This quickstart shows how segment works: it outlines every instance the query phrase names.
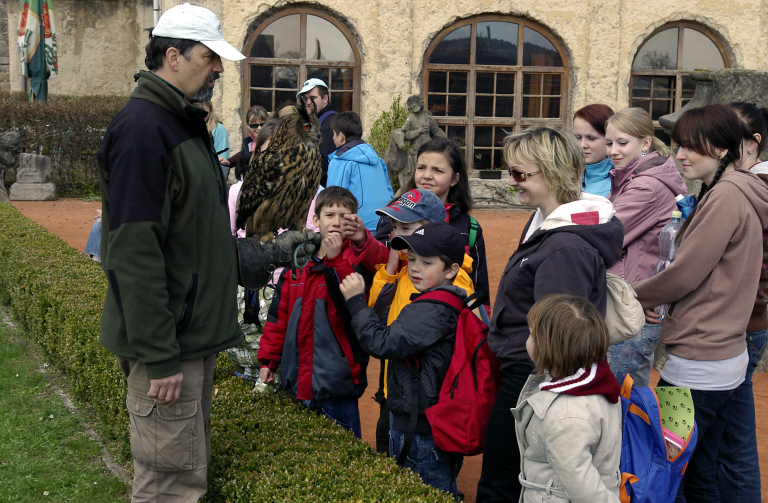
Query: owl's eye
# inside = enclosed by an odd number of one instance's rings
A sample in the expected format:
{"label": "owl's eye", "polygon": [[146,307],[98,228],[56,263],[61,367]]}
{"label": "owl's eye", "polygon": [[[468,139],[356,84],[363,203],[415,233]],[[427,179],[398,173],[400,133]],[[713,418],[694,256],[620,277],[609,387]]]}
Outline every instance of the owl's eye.
{"label": "owl's eye", "polygon": [[309,123],[304,123],[304,125],[303,126],[306,131],[309,131],[311,128],[311,124]]}

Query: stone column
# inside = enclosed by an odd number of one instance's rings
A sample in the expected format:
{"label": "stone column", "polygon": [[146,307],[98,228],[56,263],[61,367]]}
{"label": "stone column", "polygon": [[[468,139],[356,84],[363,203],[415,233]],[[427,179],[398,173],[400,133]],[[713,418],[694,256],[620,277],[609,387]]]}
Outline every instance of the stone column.
{"label": "stone column", "polygon": [[56,199],[55,185],[50,182],[50,176],[52,172],[50,157],[31,154],[27,154],[23,153],[19,155],[19,165],[16,176],[16,182],[10,187],[10,200],[31,201],[47,201]]}

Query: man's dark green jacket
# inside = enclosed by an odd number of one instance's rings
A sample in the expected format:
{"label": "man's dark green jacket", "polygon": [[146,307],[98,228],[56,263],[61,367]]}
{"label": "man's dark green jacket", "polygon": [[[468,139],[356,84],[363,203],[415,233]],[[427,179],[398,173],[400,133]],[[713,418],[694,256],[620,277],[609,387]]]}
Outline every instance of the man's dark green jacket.
{"label": "man's dark green jacket", "polygon": [[206,112],[188,103],[171,85],[150,72],[141,72],[137,86],[128,104],[112,119],[98,153],[98,170],[103,208],[101,252],[102,266],[108,278],[108,288],[101,321],[100,343],[115,355],[137,359],[146,365],[149,379],[157,379],[181,372],[180,361],[201,358],[239,344],[244,339],[237,323],[237,296],[236,243],[230,232],[225,182],[202,117]]}

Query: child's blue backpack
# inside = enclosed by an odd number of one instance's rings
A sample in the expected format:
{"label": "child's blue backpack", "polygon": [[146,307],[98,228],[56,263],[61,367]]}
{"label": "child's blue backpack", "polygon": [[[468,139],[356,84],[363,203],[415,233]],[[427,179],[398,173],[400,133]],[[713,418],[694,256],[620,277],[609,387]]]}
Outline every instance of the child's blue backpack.
{"label": "child's blue backpack", "polygon": [[[633,379],[627,374],[621,389],[623,420],[623,431],[620,469],[622,473],[620,492],[621,503],[673,503],[688,462],[696,446],[697,436],[692,399],[688,388],[668,388],[632,387]],[[678,453],[670,456],[668,444],[675,450],[675,442],[682,448]]]}

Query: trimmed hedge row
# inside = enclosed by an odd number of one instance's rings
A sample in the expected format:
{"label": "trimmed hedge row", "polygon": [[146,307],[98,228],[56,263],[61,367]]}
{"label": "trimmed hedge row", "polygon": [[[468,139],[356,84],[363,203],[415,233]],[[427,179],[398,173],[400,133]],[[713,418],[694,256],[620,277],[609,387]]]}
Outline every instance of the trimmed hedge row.
{"label": "trimmed hedge row", "polygon": [[[212,411],[212,464],[209,471],[209,492],[205,502],[293,501],[396,501],[451,502],[450,497],[422,484],[416,474],[396,466],[392,459],[375,453],[368,445],[323,417],[310,412],[299,402],[285,393],[257,394],[243,381],[233,376],[232,367],[225,355],[221,355],[217,363]],[[68,374],[70,389],[75,397],[92,405],[98,417],[100,433],[117,446],[117,458],[125,461],[130,458],[124,379],[114,357],[100,346],[98,339],[101,310],[107,283],[99,265],[24,216],[9,204],[0,204],[0,302],[10,305],[16,318],[30,338],[40,346],[51,363]]]}
{"label": "trimmed hedge row", "polygon": [[[21,136],[20,152],[45,155],[51,157],[53,169],[51,179],[57,186],[58,197],[77,197],[98,194],[98,178],[96,168],[96,155],[106,129],[113,117],[128,101],[128,96],[69,96],[51,95],[45,104],[36,101],[30,104],[26,93],[2,91],[0,95],[0,131],[18,131]],[[9,170],[6,174],[6,188],[15,180],[15,171]]]}

